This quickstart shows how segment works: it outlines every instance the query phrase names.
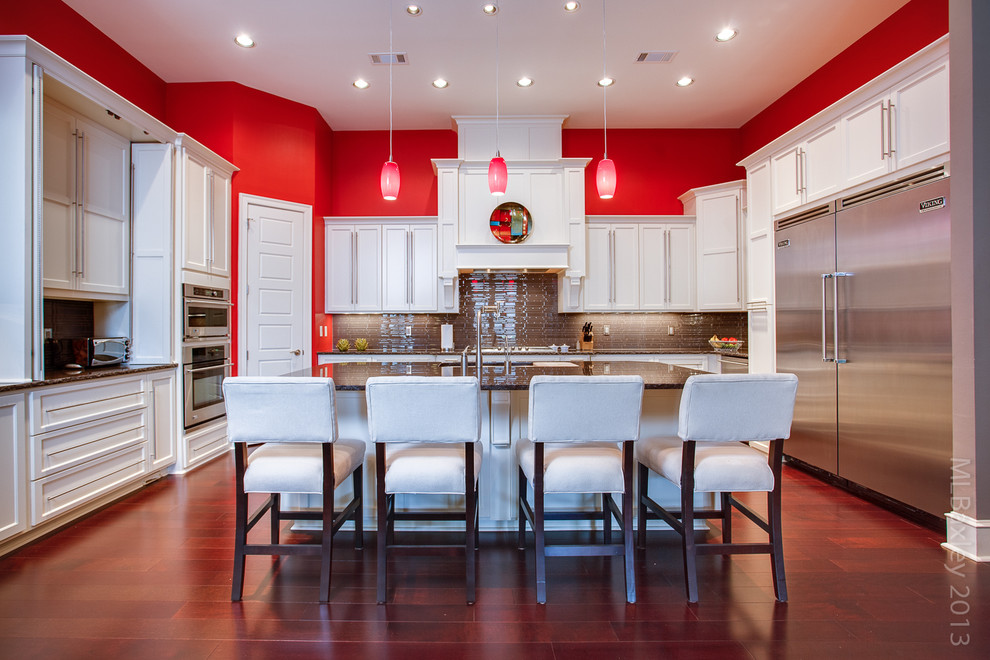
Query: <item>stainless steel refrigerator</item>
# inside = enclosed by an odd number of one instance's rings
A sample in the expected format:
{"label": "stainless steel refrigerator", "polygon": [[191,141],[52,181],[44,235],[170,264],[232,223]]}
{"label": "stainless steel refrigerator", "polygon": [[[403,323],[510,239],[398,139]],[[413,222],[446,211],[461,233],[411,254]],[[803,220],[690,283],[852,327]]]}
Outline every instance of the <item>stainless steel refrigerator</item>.
{"label": "stainless steel refrigerator", "polygon": [[922,511],[939,516],[950,510],[951,426],[950,237],[948,180],[939,171],[841,200],[812,212],[777,222],[776,233],[777,370],[798,374],[799,387],[791,438],[784,445],[784,453]]}

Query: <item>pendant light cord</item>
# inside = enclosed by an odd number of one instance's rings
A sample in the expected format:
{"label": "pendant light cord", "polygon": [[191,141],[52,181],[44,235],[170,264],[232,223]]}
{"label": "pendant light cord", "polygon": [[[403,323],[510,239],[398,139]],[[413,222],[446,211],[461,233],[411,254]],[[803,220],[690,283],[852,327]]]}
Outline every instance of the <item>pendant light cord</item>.
{"label": "pendant light cord", "polygon": [[389,0],[389,92],[388,96],[389,116],[389,162],[393,162],[392,147],[392,132],[393,128],[392,119],[392,66],[395,56],[393,51],[392,30],[392,0]]}
{"label": "pendant light cord", "polygon": [[[603,63],[603,70],[602,81],[604,83],[606,76],[606,29],[605,25],[606,21],[606,0],[602,0],[602,41]],[[607,150],[607,90],[609,85],[603,84],[603,124],[604,146],[604,159],[608,159]]]}
{"label": "pendant light cord", "polygon": [[495,14],[496,20],[496,157],[500,157],[499,144],[499,118],[500,114],[499,107],[499,37],[499,18],[498,14],[501,13],[497,5]]}

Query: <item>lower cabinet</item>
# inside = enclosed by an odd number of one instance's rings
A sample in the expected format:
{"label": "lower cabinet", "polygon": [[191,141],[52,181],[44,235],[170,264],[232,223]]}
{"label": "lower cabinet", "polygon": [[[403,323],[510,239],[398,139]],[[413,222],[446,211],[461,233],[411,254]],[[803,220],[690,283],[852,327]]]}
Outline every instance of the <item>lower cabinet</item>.
{"label": "lower cabinet", "polygon": [[137,486],[151,475],[163,475],[176,458],[175,370],[163,370],[116,377],[108,377],[67,385],[43,387],[23,393],[0,397],[0,542],[21,543],[49,530],[49,521],[64,522],[110,500],[117,493]]}

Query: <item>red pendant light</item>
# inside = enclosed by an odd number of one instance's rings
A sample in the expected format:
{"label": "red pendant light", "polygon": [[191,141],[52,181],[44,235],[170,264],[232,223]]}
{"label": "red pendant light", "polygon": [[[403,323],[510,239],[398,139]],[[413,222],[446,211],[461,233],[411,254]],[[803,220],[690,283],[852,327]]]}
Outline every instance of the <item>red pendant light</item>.
{"label": "red pendant light", "polygon": [[488,182],[490,193],[494,196],[498,197],[504,195],[507,187],[507,166],[499,151],[499,88],[498,84],[499,72],[499,29],[498,12],[496,7],[495,15],[496,17],[496,155],[490,162],[488,172]]}
{"label": "red pendant light", "polygon": [[392,45],[392,4],[390,0],[389,5],[389,91],[388,95],[389,109],[389,157],[382,167],[380,184],[383,198],[387,201],[393,201],[397,199],[400,185],[400,178],[398,165],[392,160],[392,63],[394,56]]}
{"label": "red pendant light", "polygon": [[610,199],[613,197],[616,185],[616,172],[614,162],[610,159],[604,158],[598,162],[596,177],[597,187],[598,193],[601,199]]}
{"label": "red pendant light", "polygon": [[393,201],[397,199],[400,185],[400,177],[398,165],[390,159],[383,166],[381,172],[381,190],[383,198],[388,201]]}
{"label": "red pendant light", "polygon": [[609,199],[613,198],[616,186],[616,172],[614,162],[607,156],[607,101],[608,77],[606,73],[605,0],[602,1],[603,14],[603,30],[602,34],[603,68],[602,82],[603,94],[603,124],[604,146],[604,156],[597,166],[596,179],[598,195],[602,199]]}
{"label": "red pendant light", "polygon": [[507,183],[507,167],[505,161],[498,154],[490,162],[488,172],[488,183],[490,191],[493,196],[501,196],[505,194]]}

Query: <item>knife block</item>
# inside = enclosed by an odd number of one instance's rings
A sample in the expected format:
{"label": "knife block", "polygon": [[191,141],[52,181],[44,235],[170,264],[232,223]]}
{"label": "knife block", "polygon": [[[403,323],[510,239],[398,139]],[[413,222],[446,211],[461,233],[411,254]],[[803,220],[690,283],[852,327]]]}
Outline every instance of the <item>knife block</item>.
{"label": "knife block", "polygon": [[580,351],[594,351],[594,343],[593,339],[589,341],[585,341],[579,338],[578,345]]}

